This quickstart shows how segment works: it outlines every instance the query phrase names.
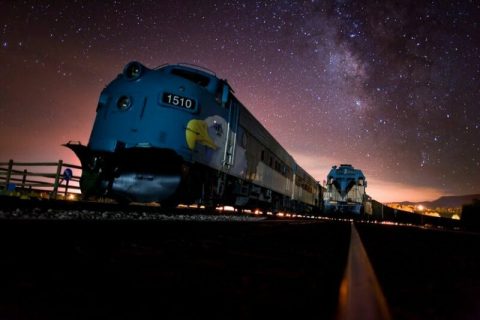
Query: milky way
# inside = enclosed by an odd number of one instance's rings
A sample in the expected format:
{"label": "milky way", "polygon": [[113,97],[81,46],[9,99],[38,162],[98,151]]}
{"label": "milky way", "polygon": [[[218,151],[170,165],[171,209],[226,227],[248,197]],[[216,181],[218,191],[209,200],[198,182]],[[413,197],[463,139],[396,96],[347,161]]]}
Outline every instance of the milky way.
{"label": "milky way", "polygon": [[0,62],[2,73],[0,80],[0,160],[54,160],[58,158],[75,161],[70,151],[60,146],[69,140],[79,140],[87,144],[100,90],[131,60],[137,60],[152,68],[164,63],[189,62],[214,70],[219,77],[228,79],[240,101],[265,125],[279,142],[317,179],[322,181],[333,164],[350,163],[363,170],[369,181],[368,191],[380,200],[405,200],[413,190],[420,200],[446,194],[480,193],[480,5],[473,1],[446,2],[400,1],[312,1],[308,2],[292,1],[116,1],[110,2],[72,1],[41,4],[34,1],[0,3]]}

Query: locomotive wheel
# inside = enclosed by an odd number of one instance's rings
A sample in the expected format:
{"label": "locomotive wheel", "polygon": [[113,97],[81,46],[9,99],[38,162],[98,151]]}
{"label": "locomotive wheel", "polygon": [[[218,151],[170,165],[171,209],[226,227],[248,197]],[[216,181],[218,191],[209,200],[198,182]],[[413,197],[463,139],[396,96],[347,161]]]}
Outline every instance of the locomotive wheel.
{"label": "locomotive wheel", "polygon": [[215,204],[206,204],[205,207],[205,212],[210,213],[214,213],[217,207],[217,205]]}
{"label": "locomotive wheel", "polygon": [[123,197],[118,197],[116,198],[115,199],[115,200],[119,205],[124,206],[128,206],[132,201],[130,199]]}
{"label": "locomotive wheel", "polygon": [[99,183],[100,179],[99,174],[92,172],[88,170],[84,170],[80,178],[80,182],[79,182],[82,194],[86,197],[88,197],[92,195],[95,195],[99,190]]}
{"label": "locomotive wheel", "polygon": [[179,201],[175,199],[168,199],[160,202],[161,208],[168,209],[174,209],[179,205]]}

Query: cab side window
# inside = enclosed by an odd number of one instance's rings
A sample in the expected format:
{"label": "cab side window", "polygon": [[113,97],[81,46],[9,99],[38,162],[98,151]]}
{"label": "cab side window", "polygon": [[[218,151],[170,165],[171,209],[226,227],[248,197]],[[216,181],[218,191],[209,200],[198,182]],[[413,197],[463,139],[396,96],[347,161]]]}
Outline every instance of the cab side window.
{"label": "cab side window", "polygon": [[173,69],[171,73],[174,75],[181,77],[201,86],[205,87],[209,84],[210,80],[208,77],[201,75],[197,73],[190,72],[182,69]]}

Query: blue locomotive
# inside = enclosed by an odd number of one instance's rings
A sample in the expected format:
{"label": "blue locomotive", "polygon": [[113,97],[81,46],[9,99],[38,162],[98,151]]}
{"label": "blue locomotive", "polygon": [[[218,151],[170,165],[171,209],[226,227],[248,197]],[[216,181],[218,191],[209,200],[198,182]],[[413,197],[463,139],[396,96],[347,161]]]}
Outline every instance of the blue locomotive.
{"label": "blue locomotive", "polygon": [[367,184],[366,178],[361,170],[355,168],[349,164],[342,164],[338,167],[334,165],[327,176],[326,192],[323,192],[325,213],[348,214],[358,215],[363,214],[372,214],[372,209],[371,202],[365,191]]}
{"label": "blue locomotive", "polygon": [[179,203],[211,206],[224,205],[273,211],[313,211],[322,205],[321,187],[292,157],[239,101],[227,81],[219,78],[212,72],[201,67],[185,64],[168,64],[151,70],[138,62],[130,62],[118,76],[101,92],[95,120],[88,145],[70,142],[65,145],[75,152],[82,164],[81,191],[86,196],[109,197],[122,202],[158,202],[165,206],[173,206]]}

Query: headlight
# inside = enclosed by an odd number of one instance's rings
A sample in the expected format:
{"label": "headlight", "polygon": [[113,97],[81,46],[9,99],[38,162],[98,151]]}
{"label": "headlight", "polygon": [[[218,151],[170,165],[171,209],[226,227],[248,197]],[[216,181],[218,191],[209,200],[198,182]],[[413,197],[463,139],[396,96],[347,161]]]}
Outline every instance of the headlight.
{"label": "headlight", "polygon": [[136,61],[128,63],[124,69],[123,73],[128,80],[135,80],[139,78],[142,74],[145,68],[143,65],[138,62],[137,63]]}
{"label": "headlight", "polygon": [[117,103],[117,107],[121,110],[126,110],[130,107],[132,103],[131,99],[127,96],[122,96],[118,99]]}

